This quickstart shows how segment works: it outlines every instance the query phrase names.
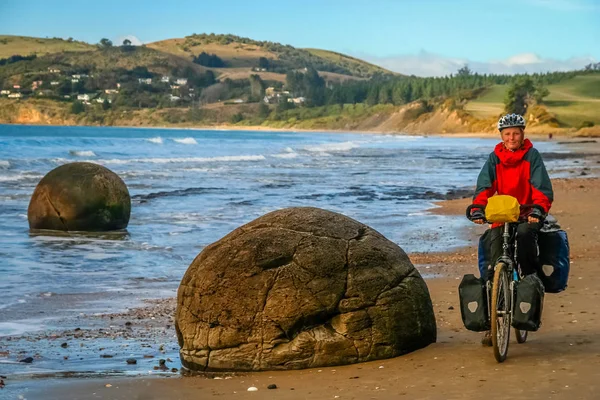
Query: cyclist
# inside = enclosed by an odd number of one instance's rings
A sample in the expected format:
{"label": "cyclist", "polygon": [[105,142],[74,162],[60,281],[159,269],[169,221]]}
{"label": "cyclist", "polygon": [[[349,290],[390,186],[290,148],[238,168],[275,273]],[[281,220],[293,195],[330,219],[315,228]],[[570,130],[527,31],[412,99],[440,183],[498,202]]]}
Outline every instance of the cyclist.
{"label": "cyclist", "polygon": [[[547,215],[553,201],[553,191],[551,182],[540,154],[533,146],[530,140],[524,138],[525,120],[520,114],[507,114],[499,119],[497,126],[502,140],[489,156],[478,177],[476,190],[472,204],[487,205],[488,198],[496,194],[514,196],[520,204],[536,204],[542,207]],[[542,225],[543,213],[539,210],[534,208],[529,215],[526,222],[519,224],[517,231],[517,260],[524,275],[535,273],[538,266],[538,258],[537,235]],[[503,233],[502,224],[494,224],[490,233],[490,258],[492,265],[502,255]],[[480,224],[484,224],[484,215],[480,209],[474,209],[471,215],[474,222]],[[493,275],[493,268],[488,265],[488,273],[482,278],[490,280]],[[489,331],[484,338],[482,344],[490,344],[487,339],[489,335]]]}

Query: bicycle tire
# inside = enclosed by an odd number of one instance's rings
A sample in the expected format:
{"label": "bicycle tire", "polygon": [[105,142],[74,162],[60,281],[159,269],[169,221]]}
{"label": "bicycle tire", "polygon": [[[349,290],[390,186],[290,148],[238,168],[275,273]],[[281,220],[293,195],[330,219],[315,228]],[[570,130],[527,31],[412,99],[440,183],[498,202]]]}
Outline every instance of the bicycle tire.
{"label": "bicycle tire", "polygon": [[514,329],[517,343],[521,344],[526,342],[528,335],[528,331],[524,330],[520,330],[516,328]]}
{"label": "bicycle tire", "polygon": [[494,277],[492,286],[491,309],[491,329],[492,345],[495,357],[498,362],[502,362],[507,358],[511,327],[511,304],[509,282],[507,269],[505,263],[498,263],[494,269]]}

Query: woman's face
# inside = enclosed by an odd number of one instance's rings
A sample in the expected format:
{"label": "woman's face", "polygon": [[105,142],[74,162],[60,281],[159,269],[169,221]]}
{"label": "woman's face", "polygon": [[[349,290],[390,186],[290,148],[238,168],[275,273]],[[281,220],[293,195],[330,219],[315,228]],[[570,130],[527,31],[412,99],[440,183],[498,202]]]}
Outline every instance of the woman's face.
{"label": "woman's face", "polygon": [[501,138],[506,148],[512,151],[518,150],[521,146],[523,142],[524,138],[524,132],[522,128],[518,127],[511,127],[501,130]]}

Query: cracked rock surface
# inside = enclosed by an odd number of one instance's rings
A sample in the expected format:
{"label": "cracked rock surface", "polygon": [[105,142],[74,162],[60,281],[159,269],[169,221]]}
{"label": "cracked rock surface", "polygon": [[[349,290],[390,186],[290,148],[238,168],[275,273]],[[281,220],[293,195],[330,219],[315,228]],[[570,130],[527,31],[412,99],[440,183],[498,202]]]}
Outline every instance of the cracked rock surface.
{"label": "cracked rock surface", "polygon": [[340,214],[316,208],[298,207],[271,212],[235,230],[220,240],[206,247],[194,260],[183,277],[177,296],[176,327],[182,364],[189,371],[236,370],[240,371],[294,369],[348,364],[397,356],[426,346],[436,341],[436,322],[427,286],[402,249],[371,228]]}
{"label": "cracked rock surface", "polygon": [[32,196],[28,209],[28,218],[30,229],[43,229],[69,231],[104,231],[117,230],[126,228],[129,221],[131,206],[130,196],[126,186],[119,176],[110,170],[97,164],[82,162],[76,162],[60,166],[49,172],[38,184]]}

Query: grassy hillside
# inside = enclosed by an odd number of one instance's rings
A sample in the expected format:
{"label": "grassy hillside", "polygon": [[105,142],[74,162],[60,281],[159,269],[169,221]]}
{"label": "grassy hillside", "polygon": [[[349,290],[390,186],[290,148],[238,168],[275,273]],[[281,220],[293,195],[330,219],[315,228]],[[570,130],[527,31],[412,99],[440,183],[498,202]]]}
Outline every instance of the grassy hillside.
{"label": "grassy hillside", "polygon": [[41,55],[66,51],[71,52],[94,50],[97,47],[84,42],[63,40],[59,38],[47,39],[31,37],[0,35],[0,58],[6,58],[15,55],[20,55],[25,56],[33,54]]}
{"label": "grassy hillside", "polygon": [[[560,124],[564,126],[579,127],[583,121],[589,121],[600,126],[600,74],[591,75],[581,75],[547,87],[550,93],[543,101],[549,112],[555,115]],[[494,85],[484,92],[480,97],[467,103],[464,109],[479,118],[487,118],[496,116],[502,113],[504,109],[503,101],[508,87],[507,85]]]}
{"label": "grassy hillside", "polygon": [[391,74],[397,74],[383,68],[365,61],[336,52],[326,50],[306,48],[305,50],[314,55],[337,64],[351,71],[356,71],[359,76],[370,76],[376,73]]}
{"label": "grassy hillside", "polygon": [[202,52],[218,55],[226,64],[228,68],[250,68],[257,67],[259,58],[264,57],[273,65],[269,72],[285,73],[290,70],[311,66],[320,71],[360,77],[369,77],[376,73],[389,74],[393,73],[382,68],[342,54],[316,49],[298,49],[288,45],[264,41],[258,41],[233,35],[196,34],[180,39],[170,39],[147,44],[147,47],[178,56],[191,59]]}

